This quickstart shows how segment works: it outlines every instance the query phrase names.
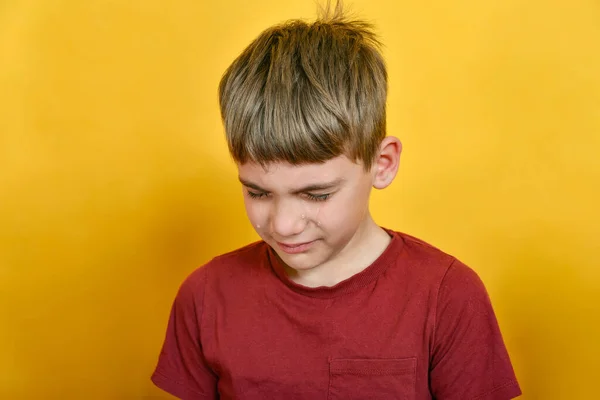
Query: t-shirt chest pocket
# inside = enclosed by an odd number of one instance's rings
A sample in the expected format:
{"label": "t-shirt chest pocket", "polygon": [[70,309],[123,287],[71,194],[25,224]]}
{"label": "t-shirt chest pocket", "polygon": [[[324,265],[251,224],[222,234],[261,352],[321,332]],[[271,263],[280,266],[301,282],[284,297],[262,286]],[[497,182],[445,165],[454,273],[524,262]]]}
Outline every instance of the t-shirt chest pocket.
{"label": "t-shirt chest pocket", "polygon": [[328,400],[361,400],[370,399],[393,400],[411,400],[415,398],[416,358],[404,358],[400,359],[330,359]]}

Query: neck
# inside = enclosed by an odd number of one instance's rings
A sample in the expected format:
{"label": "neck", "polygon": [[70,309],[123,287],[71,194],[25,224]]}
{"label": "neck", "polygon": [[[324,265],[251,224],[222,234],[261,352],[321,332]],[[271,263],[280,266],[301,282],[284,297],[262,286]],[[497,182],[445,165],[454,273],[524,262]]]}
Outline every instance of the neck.
{"label": "neck", "polygon": [[375,223],[369,214],[354,236],[348,243],[335,257],[320,265],[309,270],[301,271],[292,270],[286,268],[290,279],[296,283],[309,287],[333,286],[342,281],[347,279],[369,267],[386,249],[391,239],[387,232],[380,227]]}

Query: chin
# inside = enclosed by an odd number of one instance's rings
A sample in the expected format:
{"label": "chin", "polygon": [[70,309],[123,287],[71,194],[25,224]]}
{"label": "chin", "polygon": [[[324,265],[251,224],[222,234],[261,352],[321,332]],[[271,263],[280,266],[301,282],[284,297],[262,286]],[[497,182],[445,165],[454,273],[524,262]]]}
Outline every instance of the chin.
{"label": "chin", "polygon": [[278,255],[287,266],[295,270],[307,270],[312,268],[317,265],[313,257],[307,256],[308,255],[291,256],[288,254],[277,251]]}
{"label": "chin", "polygon": [[319,256],[315,254],[299,254],[291,255],[284,252],[280,250],[276,249],[276,252],[281,260],[285,263],[287,267],[297,271],[304,271],[309,270],[318,266],[323,262]]}

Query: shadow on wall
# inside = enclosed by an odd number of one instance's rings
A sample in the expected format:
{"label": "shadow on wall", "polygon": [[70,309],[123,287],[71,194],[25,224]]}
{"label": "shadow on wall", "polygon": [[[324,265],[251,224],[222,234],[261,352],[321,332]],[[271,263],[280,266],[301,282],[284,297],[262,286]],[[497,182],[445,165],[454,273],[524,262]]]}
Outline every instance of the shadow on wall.
{"label": "shadow on wall", "polygon": [[597,191],[589,182],[597,182],[600,172],[596,154],[599,123],[597,110],[600,81],[597,74],[600,58],[592,57],[599,42],[597,23],[584,8],[567,8],[546,3],[523,4],[519,8],[507,7],[488,20],[473,52],[476,56],[468,90],[480,100],[470,112],[486,117],[482,131],[498,139],[498,146],[490,154],[499,161],[497,169],[487,171],[486,181],[489,187],[477,193],[481,207],[495,206],[488,210],[489,224],[482,223],[480,242],[482,248],[494,246],[493,262],[499,272],[493,272],[493,289],[510,344],[512,357],[523,388],[525,399],[577,400],[590,398],[597,391],[600,326],[600,277],[597,258],[600,217],[597,210]]}
{"label": "shadow on wall", "polygon": [[600,335],[600,314],[598,308],[600,301],[600,286],[591,273],[586,276],[586,270],[592,272],[594,261],[580,256],[590,251],[581,243],[592,242],[590,237],[581,241],[561,230],[535,224],[512,228],[519,233],[517,241],[504,233],[485,238],[495,242],[500,252],[494,262],[499,265],[493,286],[501,321],[506,328],[506,337],[525,398],[530,399],[586,399],[593,390],[598,373],[595,367],[600,348],[597,339]]}
{"label": "shadow on wall", "polygon": [[[152,196],[151,202],[155,204],[154,215],[148,222],[145,234],[148,248],[157,261],[161,260],[168,273],[181,273],[198,266],[198,262],[203,263],[213,257],[246,244],[251,240],[258,240],[247,220],[243,205],[241,188],[232,174],[227,173],[225,178],[217,173],[218,166],[204,165],[206,172],[186,179],[167,183],[159,188]],[[224,178],[231,181],[224,183]],[[216,171],[209,171],[212,167]]]}
{"label": "shadow on wall", "polygon": [[[242,246],[259,239],[247,219],[243,205],[241,188],[233,174],[219,172],[218,165],[203,165],[203,174],[170,183],[158,189],[154,196],[156,206],[155,217],[149,220],[144,235],[148,261],[152,277],[151,288],[145,292],[150,293],[155,307],[147,310],[151,317],[149,328],[152,332],[153,342],[148,360],[149,365],[153,368],[163,339],[172,302],[180,284],[193,270],[200,267],[214,257]],[[150,386],[144,393],[144,399],[157,398],[159,390]],[[145,370],[148,377],[152,371]]]}
{"label": "shadow on wall", "polygon": [[[52,170],[39,170],[28,177],[22,177],[13,189],[1,217],[5,222],[0,237],[3,245],[2,264],[6,266],[2,291],[11,306],[1,313],[6,327],[2,336],[11,345],[0,361],[7,371],[0,389],[0,398],[93,398],[131,399],[160,395],[151,385],[149,378],[162,344],[170,307],[179,284],[190,272],[218,254],[231,250],[256,238],[250,224],[245,221],[241,190],[237,184],[225,185],[217,174],[205,172],[206,163],[200,161],[197,167],[176,169],[167,176],[148,170],[115,178],[115,166],[99,179],[92,169],[65,168],[66,174]],[[44,190],[47,185],[53,185],[53,192]],[[91,395],[90,388],[99,388]],[[35,193],[48,193],[40,197]],[[77,170],[77,180],[72,174]]]}

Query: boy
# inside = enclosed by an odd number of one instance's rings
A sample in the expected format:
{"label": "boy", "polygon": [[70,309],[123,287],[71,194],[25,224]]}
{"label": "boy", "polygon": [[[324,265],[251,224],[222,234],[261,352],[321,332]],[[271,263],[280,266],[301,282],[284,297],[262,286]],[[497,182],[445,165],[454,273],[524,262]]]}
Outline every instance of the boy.
{"label": "boy", "polygon": [[312,24],[294,21],[265,30],[233,63],[224,74],[219,89],[220,103],[229,149],[238,167],[247,215],[262,240],[214,259],[192,273],[180,287],[173,306],[162,351],[152,379],[157,386],[182,399],[315,399],[412,399],[509,400],[521,394],[486,291],[475,272],[451,256],[411,236],[376,225],[368,210],[370,188],[382,189],[390,185],[398,169],[401,145],[396,137],[386,136],[385,109],[387,86],[386,69],[369,24],[345,19],[339,6]]}

